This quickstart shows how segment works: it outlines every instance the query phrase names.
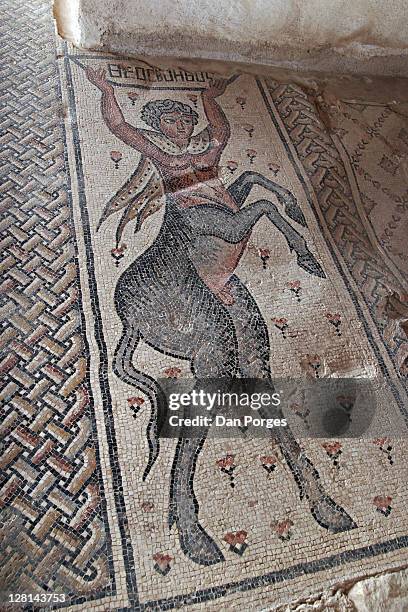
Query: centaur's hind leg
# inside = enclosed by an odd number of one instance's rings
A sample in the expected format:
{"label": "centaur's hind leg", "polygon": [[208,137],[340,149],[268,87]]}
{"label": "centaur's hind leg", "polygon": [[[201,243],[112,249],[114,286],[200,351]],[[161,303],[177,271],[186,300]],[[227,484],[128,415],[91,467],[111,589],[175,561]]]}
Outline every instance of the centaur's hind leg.
{"label": "centaur's hind leg", "polygon": [[[172,469],[170,499],[169,526],[176,524],[182,550],[193,562],[204,565],[210,565],[221,562],[224,558],[219,548],[211,537],[205,531],[198,521],[199,506],[193,489],[194,475],[198,457],[207,435],[208,427],[204,426],[200,429],[199,437],[192,439],[188,431],[182,429],[177,446],[175,457]],[[225,314],[220,319],[210,322],[212,333],[199,347],[191,364],[192,372],[197,380],[209,378],[219,379],[220,384],[217,388],[222,390],[223,379],[228,389],[231,379],[236,375],[238,364],[235,337],[232,322]]]}
{"label": "centaur's hind leg", "polygon": [[278,200],[284,207],[286,213],[290,218],[303,226],[307,226],[306,221],[294,195],[290,191],[265,177],[259,173],[251,171],[246,171],[240,175],[228,189],[229,192],[239,207],[243,205],[251,190],[254,185],[258,185],[263,187],[275,195]]}
{"label": "centaur's hind leg", "polygon": [[[240,372],[244,378],[261,378],[270,380],[271,390],[273,389],[269,363],[270,351],[268,331],[266,325],[255,301],[248,291],[237,278],[233,277],[230,281],[230,291],[234,298],[234,304],[227,308],[234,321],[236,335],[238,343],[239,366]],[[317,522],[323,527],[333,532],[340,532],[352,529],[357,526],[344,509],[339,506],[325,492],[319,481],[318,473],[295,439],[289,427],[278,427],[271,431],[280,447],[288,465],[300,490],[301,499],[306,496],[312,514]]]}

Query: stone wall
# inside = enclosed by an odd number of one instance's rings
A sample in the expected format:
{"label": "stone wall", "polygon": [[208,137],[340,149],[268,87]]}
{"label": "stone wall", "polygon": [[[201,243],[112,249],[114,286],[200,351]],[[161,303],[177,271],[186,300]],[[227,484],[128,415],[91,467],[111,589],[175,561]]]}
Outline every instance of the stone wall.
{"label": "stone wall", "polygon": [[142,55],[193,57],[276,65],[286,68],[343,72],[360,72],[370,74],[408,75],[408,3],[404,0],[330,0],[225,0],[221,2],[214,0],[161,0],[155,3],[144,0],[55,0],[55,13],[60,33],[83,48],[97,48]]}

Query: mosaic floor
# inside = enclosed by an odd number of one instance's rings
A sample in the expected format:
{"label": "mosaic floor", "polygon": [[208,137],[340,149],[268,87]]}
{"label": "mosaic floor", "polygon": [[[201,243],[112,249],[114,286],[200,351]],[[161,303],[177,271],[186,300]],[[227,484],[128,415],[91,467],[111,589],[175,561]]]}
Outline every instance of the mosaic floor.
{"label": "mosaic floor", "polygon": [[[200,609],[211,610],[267,610],[347,580],[408,565],[407,411],[408,340],[401,321],[408,320],[407,182],[408,119],[389,105],[355,100],[314,100],[299,86],[244,74],[221,78],[211,72],[152,66],[146,62],[75,50],[55,37],[48,3],[7,0],[0,30],[3,42],[2,183],[1,373],[2,377],[1,584],[3,600],[11,609],[134,610]],[[387,385],[387,435],[342,440],[285,437],[184,440],[157,439],[158,379],[192,377],[310,378],[351,377],[378,380]],[[296,405],[292,417],[304,421],[308,416]]]}

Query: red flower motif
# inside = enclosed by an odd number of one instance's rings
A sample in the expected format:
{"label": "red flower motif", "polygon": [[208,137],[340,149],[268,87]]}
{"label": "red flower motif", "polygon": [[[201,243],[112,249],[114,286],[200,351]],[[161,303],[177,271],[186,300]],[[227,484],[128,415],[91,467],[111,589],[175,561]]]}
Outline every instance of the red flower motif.
{"label": "red flower motif", "polygon": [[[243,129],[249,134],[250,138],[251,138],[254,131],[254,126],[248,123],[246,123],[242,125]],[[256,154],[256,151],[255,152]]]}
{"label": "red flower motif", "polygon": [[271,525],[274,530],[278,535],[279,536],[287,536],[291,528],[294,524],[292,520],[290,519],[283,519],[285,520],[275,522]]}
{"label": "red flower motif", "polygon": [[269,258],[270,256],[270,249],[266,248],[260,248],[259,250],[259,254],[261,258]]}
{"label": "red flower motif", "polygon": [[342,448],[342,444],[339,442],[327,442],[322,444],[322,446],[326,451],[329,455],[334,455],[338,453]]}
{"label": "red flower motif", "polygon": [[154,507],[154,503],[151,501],[144,501],[146,502],[142,502],[141,507],[144,512],[149,512],[153,511]]}
{"label": "red flower motif", "polygon": [[272,172],[273,172],[274,176],[276,176],[280,170],[280,166],[273,163],[269,163],[268,165],[268,169]]}
{"label": "red flower motif", "polygon": [[188,99],[193,103],[195,107],[197,106],[198,96],[194,94],[190,94],[189,96],[188,94]]}
{"label": "red flower motif", "polygon": [[341,315],[338,313],[333,313],[335,314],[330,313],[326,313],[326,315],[325,315],[328,320],[332,322],[340,322],[341,320]]}
{"label": "red flower motif", "polygon": [[392,497],[387,495],[381,495],[374,497],[373,502],[376,507],[381,510],[386,510],[390,505],[392,501]]}
{"label": "red flower motif", "polygon": [[300,281],[298,280],[293,280],[295,281],[290,281],[287,285],[290,289],[295,290],[300,288]]}
{"label": "red flower motif", "polygon": [[216,461],[216,464],[222,469],[227,469],[233,466],[234,466],[234,459],[235,455],[233,454],[227,454],[225,457],[220,459]]}
{"label": "red flower motif", "polygon": [[161,553],[157,553],[153,555],[153,559],[157,564],[161,571],[165,571],[169,568],[170,564],[170,563],[173,559],[174,558],[169,555]]}
{"label": "red flower motif", "polygon": [[110,156],[112,160],[113,161],[117,164],[122,158],[123,157],[121,152],[117,151],[111,151]]}
{"label": "red flower motif", "polygon": [[111,250],[111,254],[115,257],[123,255],[124,251],[126,250],[127,246],[128,245],[124,244],[118,247]]}
{"label": "red flower motif", "polygon": [[127,399],[127,403],[128,402],[130,406],[140,406],[144,404],[145,402],[145,401],[142,397],[138,396],[139,397],[131,397]]}
{"label": "red flower motif", "polygon": [[233,160],[228,160],[226,166],[231,173],[232,173],[238,168],[238,164],[237,162]]}
{"label": "red flower motif", "polygon": [[223,539],[229,544],[232,546],[240,545],[244,544],[248,534],[246,531],[242,530],[241,531],[235,532],[230,532],[226,533]]}
{"label": "red flower motif", "polygon": [[259,458],[262,464],[265,465],[275,465],[277,462],[277,457],[274,455],[268,455],[266,456],[260,456]]}
{"label": "red flower motif", "polygon": [[373,443],[378,446],[382,447],[383,446],[387,443],[389,439],[386,437],[381,437],[383,438],[378,438],[373,440]]}
{"label": "red flower motif", "polygon": [[273,318],[272,321],[273,321],[275,325],[280,326],[284,326],[286,325],[288,320],[286,318],[282,317],[283,318]]}
{"label": "red flower motif", "polygon": [[139,95],[137,92],[130,91],[129,93],[128,91],[128,97],[131,101],[132,102],[132,106],[134,106],[137,99],[138,99]]}
{"label": "red flower motif", "polygon": [[244,109],[246,102],[246,98],[242,97],[237,97],[236,100],[236,102],[240,105],[242,109]]}
{"label": "red flower motif", "polygon": [[253,163],[253,161],[257,155],[257,151],[253,149],[248,149],[247,148],[246,153],[249,158],[251,163]]}
{"label": "red flower motif", "polygon": [[177,367],[168,367],[170,368],[166,368],[164,371],[165,376],[169,378],[177,378],[179,377],[181,373],[181,369]]}

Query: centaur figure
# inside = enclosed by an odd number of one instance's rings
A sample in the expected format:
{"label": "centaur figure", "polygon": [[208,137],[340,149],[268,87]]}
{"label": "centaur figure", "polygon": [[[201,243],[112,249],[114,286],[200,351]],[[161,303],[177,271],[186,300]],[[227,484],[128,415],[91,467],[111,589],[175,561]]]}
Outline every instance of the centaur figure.
{"label": "centaur figure", "polygon": [[[188,361],[195,379],[240,377],[271,380],[269,340],[267,326],[253,297],[234,273],[256,224],[263,216],[284,236],[291,252],[295,252],[298,264],[309,273],[324,278],[324,272],[308,248],[305,240],[281,213],[303,226],[307,223],[292,193],[256,172],[244,172],[229,188],[225,188],[218,176],[220,157],[230,137],[230,125],[216,98],[223,94],[230,80],[213,80],[208,88],[202,91],[201,98],[208,125],[200,134],[192,136],[199,116],[189,105],[168,99],[148,102],[142,109],[142,119],[152,130],[137,129],[126,121],[103,71],[88,69],[87,76],[102,92],[101,108],[104,121],[113,134],[142,155],[137,171],[109,203],[100,222],[117,210],[125,210],[116,235],[118,244],[127,221],[136,218],[136,229],[157,207],[157,195],[165,194],[166,209],[160,232],[152,245],[129,266],[116,285],[115,306],[123,325],[123,333],[115,352],[113,369],[120,379],[142,391],[151,403],[151,417],[148,427],[149,459],[143,478],[147,476],[159,452],[158,421],[163,413],[163,394],[156,381],[133,366],[133,356],[140,340],[163,354]],[[224,560],[221,550],[199,522],[199,506],[193,490],[193,478],[197,459],[207,433],[204,427],[201,439],[193,439],[180,435],[172,468],[169,508],[169,527],[177,526],[181,547],[192,561],[206,566]],[[333,532],[346,531],[356,526],[350,516],[325,493],[316,470],[289,430],[282,427],[272,431],[294,476],[302,498],[306,499],[313,516],[321,526]],[[265,197],[244,206],[254,184],[265,188]]]}

